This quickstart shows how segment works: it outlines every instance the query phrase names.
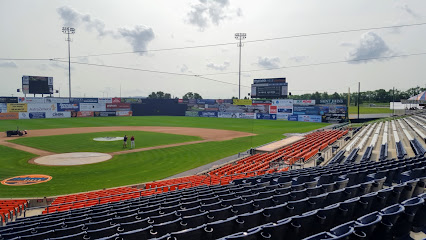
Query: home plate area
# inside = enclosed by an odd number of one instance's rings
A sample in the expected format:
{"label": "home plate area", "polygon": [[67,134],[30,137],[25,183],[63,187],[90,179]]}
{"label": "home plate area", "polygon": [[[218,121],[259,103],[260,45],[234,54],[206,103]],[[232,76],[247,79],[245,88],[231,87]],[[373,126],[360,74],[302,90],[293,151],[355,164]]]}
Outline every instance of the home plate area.
{"label": "home plate area", "polygon": [[104,153],[88,152],[76,152],[72,153],[67,153],[50,155],[41,157],[34,160],[35,163],[40,165],[57,166],[66,166],[81,165],[97,163],[101,162],[106,161],[112,158],[112,156],[108,154]]}

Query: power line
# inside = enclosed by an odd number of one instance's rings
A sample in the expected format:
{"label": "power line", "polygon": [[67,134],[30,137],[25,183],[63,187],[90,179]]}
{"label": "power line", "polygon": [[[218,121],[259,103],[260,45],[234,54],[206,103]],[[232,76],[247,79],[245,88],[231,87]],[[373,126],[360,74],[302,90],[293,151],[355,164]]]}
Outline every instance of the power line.
{"label": "power line", "polygon": [[[299,65],[293,65],[274,68],[258,69],[242,71],[243,72],[250,72],[267,71],[285,69],[292,68],[305,67],[314,66],[325,65],[343,63],[359,62],[373,60],[388,59],[404,57],[417,56],[422,55],[426,55],[426,51],[422,53],[416,53],[400,55],[388,56],[384,57],[368,58],[359,59],[351,60],[346,60],[336,61],[324,62],[307,64]],[[199,75],[202,76],[222,75],[229,74],[235,74],[239,72],[223,72],[221,73],[201,74]]]}
{"label": "power line", "polygon": [[[183,76],[194,77],[203,79],[215,82],[223,83],[224,84],[235,85],[239,86],[236,84],[224,81],[214,79],[201,76],[194,74],[188,74],[171,72],[159,71],[144,69],[125,67],[109,65],[97,64],[86,63],[71,61],[71,63],[76,64],[92,66],[109,68],[118,69],[147,72],[154,73],[164,74],[173,75]],[[52,61],[62,62],[66,62],[68,61],[58,60],[52,59]],[[243,86],[246,87],[250,87],[248,86]]]}
{"label": "power line", "polygon": [[12,61],[46,61],[51,60],[53,59],[45,58],[0,58],[0,60],[7,61],[5,60]]}
{"label": "power line", "polygon": [[[354,32],[373,30],[386,29],[397,28],[426,25],[426,22],[422,23],[418,23],[398,25],[377,27],[367,28],[363,28],[344,30],[334,31],[315,33],[296,35],[280,37],[272,38],[261,39],[242,42],[245,43],[251,43],[269,41],[280,40],[285,39],[298,38],[312,36],[317,36],[334,34]],[[235,44],[235,42],[230,42],[228,43],[222,43],[203,45],[190,46],[171,48],[167,48],[147,50],[134,51],[118,52],[98,54],[83,55],[79,56],[71,57],[73,58],[103,56],[118,55],[138,53],[154,52],[165,51],[179,50],[188,49],[202,48],[222,46]],[[57,59],[66,59],[64,58],[54,58]]]}

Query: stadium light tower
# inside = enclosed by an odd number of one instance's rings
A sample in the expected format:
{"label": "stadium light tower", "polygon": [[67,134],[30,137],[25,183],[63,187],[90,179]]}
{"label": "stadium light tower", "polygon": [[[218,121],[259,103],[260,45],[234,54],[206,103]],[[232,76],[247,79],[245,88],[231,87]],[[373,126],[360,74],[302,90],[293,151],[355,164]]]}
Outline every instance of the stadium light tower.
{"label": "stadium light tower", "polygon": [[238,99],[241,99],[240,95],[241,91],[241,47],[243,46],[242,43],[242,39],[246,39],[246,33],[235,33],[235,39],[239,40],[239,43],[237,45],[239,48],[239,95]]}
{"label": "stadium light tower", "polygon": [[70,63],[70,42],[73,40],[70,38],[70,34],[74,34],[75,32],[75,28],[69,27],[62,27],[62,33],[67,34],[67,38],[65,39],[68,43],[68,49],[69,67],[69,98],[71,98],[71,80]]}

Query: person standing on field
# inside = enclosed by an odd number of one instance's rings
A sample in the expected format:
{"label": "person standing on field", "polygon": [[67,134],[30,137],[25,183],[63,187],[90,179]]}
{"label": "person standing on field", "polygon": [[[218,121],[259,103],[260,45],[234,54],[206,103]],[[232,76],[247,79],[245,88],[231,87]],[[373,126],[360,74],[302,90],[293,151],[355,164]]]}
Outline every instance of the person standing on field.
{"label": "person standing on field", "polygon": [[131,138],[131,148],[135,148],[135,139],[133,135]]}
{"label": "person standing on field", "polygon": [[127,135],[125,135],[123,139],[124,140],[123,144],[123,148],[127,148]]}

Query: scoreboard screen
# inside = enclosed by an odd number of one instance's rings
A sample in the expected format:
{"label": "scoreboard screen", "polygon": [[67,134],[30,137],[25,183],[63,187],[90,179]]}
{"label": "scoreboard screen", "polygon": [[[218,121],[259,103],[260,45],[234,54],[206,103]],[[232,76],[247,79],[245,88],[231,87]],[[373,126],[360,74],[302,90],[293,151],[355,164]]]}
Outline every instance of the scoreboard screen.
{"label": "scoreboard screen", "polygon": [[22,79],[22,84],[23,92],[26,94],[53,94],[53,78],[51,77],[31,76],[23,76]]}
{"label": "scoreboard screen", "polygon": [[288,83],[287,83],[285,78],[273,78],[271,79],[254,79],[254,82],[251,87],[251,97],[254,98],[287,98],[288,94]]}

